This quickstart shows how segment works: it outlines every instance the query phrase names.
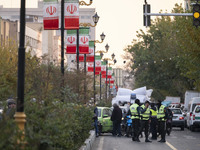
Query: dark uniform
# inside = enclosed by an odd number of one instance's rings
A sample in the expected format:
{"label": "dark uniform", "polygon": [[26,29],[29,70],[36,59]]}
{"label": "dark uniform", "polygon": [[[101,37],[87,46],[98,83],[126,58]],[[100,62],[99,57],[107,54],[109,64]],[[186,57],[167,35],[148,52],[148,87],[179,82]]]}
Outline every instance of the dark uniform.
{"label": "dark uniform", "polygon": [[166,107],[164,105],[160,105],[159,103],[158,108],[157,116],[158,122],[158,128],[159,132],[161,135],[161,140],[157,142],[166,142],[165,138],[166,132],[166,122],[167,114]]}
{"label": "dark uniform", "polygon": [[151,106],[150,112],[151,110],[151,118],[150,129],[152,134],[152,138],[150,139],[155,140],[157,140],[157,109],[154,105],[153,103]]}
{"label": "dark uniform", "polygon": [[[145,142],[152,142],[148,139],[149,129],[149,125],[150,115],[151,111],[150,113],[150,108],[149,107],[145,107],[144,103],[141,107],[142,108],[141,111],[141,127],[140,132],[144,131],[142,130],[145,129]],[[148,103],[149,105],[149,102]]]}
{"label": "dark uniform", "polygon": [[130,110],[132,122],[133,129],[132,140],[135,141],[140,142],[139,137],[138,139],[139,133],[140,117],[140,109],[139,102],[140,104],[139,100],[136,100],[135,103],[130,106]]}

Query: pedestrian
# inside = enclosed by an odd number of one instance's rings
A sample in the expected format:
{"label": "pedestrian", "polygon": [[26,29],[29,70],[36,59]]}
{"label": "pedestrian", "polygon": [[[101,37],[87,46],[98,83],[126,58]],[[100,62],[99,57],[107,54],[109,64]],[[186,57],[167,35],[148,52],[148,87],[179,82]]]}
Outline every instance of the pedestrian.
{"label": "pedestrian", "polygon": [[118,132],[118,136],[121,137],[122,136],[121,131],[121,126],[120,126],[122,119],[122,111],[116,103],[114,104],[113,105],[114,109],[113,110],[111,118],[111,121],[113,121],[113,136],[116,136]]}
{"label": "pedestrian", "polygon": [[144,130],[142,129],[145,129],[145,142],[152,142],[148,139],[149,131],[150,116],[150,114],[151,112],[149,107],[150,103],[149,101],[146,101],[145,104],[144,103],[141,107],[141,126],[139,134],[140,133]]}
{"label": "pedestrian", "polygon": [[95,130],[96,137],[100,136],[99,135],[98,124],[98,109],[95,104],[94,112],[94,116],[93,117]]}
{"label": "pedestrian", "polygon": [[150,112],[151,110],[151,119],[150,128],[152,135],[151,139],[153,140],[157,140],[157,108],[156,108],[154,103],[151,103],[151,107]]}
{"label": "pedestrian", "polygon": [[7,102],[8,108],[6,112],[6,117],[7,115],[10,119],[14,119],[14,115],[16,110],[16,103],[14,99],[8,99]]}
{"label": "pedestrian", "polygon": [[167,116],[167,111],[165,106],[161,104],[161,101],[159,101],[158,104],[158,110],[157,114],[158,124],[158,130],[161,135],[161,140],[157,141],[159,142],[163,142],[162,143],[166,142],[165,135],[166,137],[166,121],[168,114]]}
{"label": "pedestrian", "polygon": [[140,142],[139,137],[138,138],[139,134],[140,116],[140,105],[139,107],[140,103],[140,101],[141,100],[137,99],[136,98],[135,103],[133,103],[130,107],[130,111],[129,109],[128,115],[129,113],[131,114],[132,124],[133,133],[132,136],[132,140],[135,141]]}

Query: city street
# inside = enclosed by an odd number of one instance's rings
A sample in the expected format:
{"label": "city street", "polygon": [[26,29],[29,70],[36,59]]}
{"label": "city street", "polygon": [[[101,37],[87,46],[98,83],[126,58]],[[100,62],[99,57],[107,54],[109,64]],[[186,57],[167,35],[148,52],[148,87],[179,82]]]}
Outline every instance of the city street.
{"label": "city street", "polygon": [[200,138],[200,130],[196,130],[196,132],[192,132],[186,128],[185,131],[180,131],[180,129],[178,128],[174,128],[170,136],[166,136],[167,143],[160,143],[156,141],[154,141],[151,143],[145,143],[143,138],[139,139],[142,141],[140,143],[131,141],[131,138],[123,137],[112,137],[111,134],[104,134],[104,135],[97,138],[93,146],[92,150],[128,150],[132,149],[143,150],[187,150],[199,150],[200,146],[199,140]]}

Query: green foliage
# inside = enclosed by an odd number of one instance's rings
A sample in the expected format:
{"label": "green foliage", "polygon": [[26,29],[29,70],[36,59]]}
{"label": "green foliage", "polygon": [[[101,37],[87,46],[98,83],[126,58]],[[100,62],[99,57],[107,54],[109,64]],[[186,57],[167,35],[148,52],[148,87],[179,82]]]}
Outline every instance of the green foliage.
{"label": "green foliage", "polygon": [[[89,131],[91,130],[93,112],[91,108],[83,106],[91,96],[91,88],[92,86],[91,77],[84,75],[84,72],[80,71],[79,74],[65,70],[65,75],[63,76],[60,71],[60,66],[58,66],[49,61],[47,56],[41,60],[35,56],[31,56],[31,51],[28,52],[26,52],[25,75],[25,103],[26,125],[25,139],[27,142],[25,149],[30,150],[60,149],[73,150],[79,149],[89,135]],[[16,97],[17,85],[17,47],[3,46],[5,47],[0,47],[0,101],[5,102],[11,96]],[[20,149],[21,145],[17,144],[17,139],[22,137],[13,120],[4,119],[0,121],[0,149],[10,150],[15,149]],[[84,99],[83,87],[84,79],[86,79],[87,91],[87,97]],[[77,94],[77,87],[79,87],[79,94]],[[12,140],[7,141],[8,139]]]}
{"label": "green foliage", "polygon": [[17,48],[14,46],[6,46],[4,45],[0,47],[0,83],[0,101],[6,100],[7,98],[11,96],[15,96],[17,84],[16,85],[17,73]]}
{"label": "green foliage", "polygon": [[[21,137],[22,137],[22,133],[19,130],[16,124],[13,119],[9,119],[9,117],[8,117],[4,114],[3,113],[2,120],[0,120],[0,134],[1,132],[0,141],[0,149],[5,150],[20,150],[22,145],[18,142]],[[21,140],[22,142],[22,139]]]}
{"label": "green foliage", "polygon": [[28,143],[27,148],[31,148],[36,150],[39,149],[44,149],[44,146],[47,150],[51,147],[59,147],[68,150],[75,150],[79,148],[83,144],[85,140],[89,135],[89,130],[91,129],[92,119],[92,113],[91,109],[84,106],[71,103],[65,103],[58,101],[44,102],[46,101],[34,101],[36,102],[27,101],[25,105],[31,107],[26,107],[27,121],[26,136]]}
{"label": "green foliage", "polygon": [[[145,32],[141,30],[137,34],[138,40],[133,40],[133,45],[128,47],[125,51],[131,55],[132,62],[131,69],[136,79],[135,84],[135,88],[143,86],[147,86],[148,88],[152,88],[154,91],[152,95],[155,100],[162,99],[166,96],[179,96],[183,97],[186,90],[190,90],[194,88],[193,81],[197,83],[199,82],[199,53],[200,49],[199,48],[200,39],[198,38],[200,30],[195,28],[192,24],[192,18],[188,17],[176,17],[173,19],[169,17],[159,17],[154,20],[151,27]],[[183,12],[183,7],[176,5],[173,11],[178,13]],[[198,90],[198,86],[200,84],[195,84]]]}
{"label": "green foliage", "polygon": [[100,100],[98,104],[97,105],[97,106],[102,107],[111,107],[112,105],[111,106],[111,101],[107,101],[103,99],[101,100]]}

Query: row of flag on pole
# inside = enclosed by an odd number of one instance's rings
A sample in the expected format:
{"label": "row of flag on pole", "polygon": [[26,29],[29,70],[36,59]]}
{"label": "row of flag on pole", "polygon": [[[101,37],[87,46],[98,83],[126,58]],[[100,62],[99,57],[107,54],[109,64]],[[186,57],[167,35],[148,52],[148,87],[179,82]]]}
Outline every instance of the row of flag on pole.
{"label": "row of flag on pole", "polygon": [[[66,50],[66,54],[77,54],[77,29],[79,29],[79,60],[80,62],[84,62],[84,54],[86,54],[86,56],[87,68],[88,72],[94,72],[94,59],[95,61],[95,75],[99,75],[101,71],[102,78],[106,78],[106,63],[101,61],[101,56],[95,56],[94,49],[94,45],[95,47],[94,41],[89,41],[89,32],[90,28],[88,27],[79,27],[79,0],[65,0],[64,3],[64,26],[65,30],[67,30],[65,38]],[[59,7],[58,0],[42,0],[44,1],[43,12],[43,18],[44,30],[58,30],[59,28]],[[108,67],[107,76],[108,80],[107,81],[108,83],[113,84],[114,82],[114,78],[111,67]]]}
{"label": "row of flag on pole", "polygon": [[[44,29],[47,30],[58,30],[59,28],[59,5],[58,0],[43,0],[44,4],[43,8],[43,12],[44,16],[43,15],[44,23]],[[64,3],[64,18],[65,24],[64,28],[67,29],[71,30],[72,29],[79,29],[79,0],[65,0]]]}

